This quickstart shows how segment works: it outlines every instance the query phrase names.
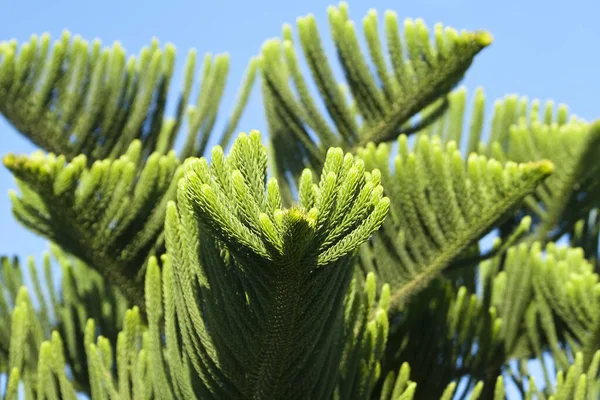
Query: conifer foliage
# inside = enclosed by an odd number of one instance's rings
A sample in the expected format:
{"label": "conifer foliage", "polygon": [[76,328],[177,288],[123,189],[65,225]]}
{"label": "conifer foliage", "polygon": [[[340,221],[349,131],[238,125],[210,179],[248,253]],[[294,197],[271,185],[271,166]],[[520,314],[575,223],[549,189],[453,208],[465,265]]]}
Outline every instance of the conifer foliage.
{"label": "conifer foliage", "polygon": [[[14,41],[0,42],[0,115],[40,148],[31,155],[4,154],[3,163],[15,178],[16,189],[10,192],[14,219],[51,242],[41,266],[4,255],[0,260],[0,373],[6,378],[0,392],[5,399],[75,399],[83,395],[96,399],[503,399],[515,392],[525,399],[597,399],[600,394],[600,285],[599,281],[600,191],[596,161],[600,151],[600,122],[590,123],[570,113],[566,106],[508,95],[489,106],[482,88],[476,89],[469,104],[466,88],[456,88],[477,55],[492,42],[489,32],[460,32],[438,24],[430,31],[422,20],[405,19],[402,30],[396,12],[385,11],[382,26],[374,9],[363,18],[364,47],[345,3],[328,9],[330,31],[342,76],[337,76],[312,15],[297,19],[298,39],[286,23],[281,38],[268,39],[249,63],[232,110],[219,138],[214,137],[229,65],[228,55],[206,56],[198,69],[195,50],[188,53],[174,117],[166,115],[167,95],[175,67],[175,47],[154,42],[129,59],[119,43],[106,47],[66,33],[53,43],[46,33],[21,44]],[[254,86],[259,86],[268,131],[234,134]],[[199,68],[201,77],[197,92],[192,85]],[[218,139],[219,145],[208,149],[209,139]],[[492,233],[492,247],[481,240]]]}

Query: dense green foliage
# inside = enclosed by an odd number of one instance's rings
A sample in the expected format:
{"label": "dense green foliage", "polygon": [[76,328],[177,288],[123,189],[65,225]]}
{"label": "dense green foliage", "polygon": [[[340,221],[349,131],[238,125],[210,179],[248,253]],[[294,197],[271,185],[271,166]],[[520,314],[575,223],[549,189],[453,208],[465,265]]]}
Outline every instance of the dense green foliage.
{"label": "dense green foliage", "polygon": [[[250,63],[218,146],[208,150],[228,72],[228,55],[205,55],[196,100],[190,104],[197,67],[195,51],[189,52],[175,115],[166,116],[167,94],[175,66],[175,47],[155,42],[130,59],[118,43],[109,48],[66,33],[53,44],[48,35],[33,36],[28,43],[0,42],[0,114],[41,149],[30,155],[6,154],[2,163],[13,173],[18,191],[10,191],[14,216],[22,225],[51,241],[42,268],[28,261],[29,284],[24,283],[23,264],[16,258],[0,258],[0,372],[6,375],[4,399],[74,399],[83,394],[98,399],[505,399],[507,380],[527,399],[597,399],[600,395],[600,284],[599,279],[600,191],[596,161],[600,155],[600,123],[590,123],[570,114],[567,107],[511,96],[495,101],[491,118],[486,118],[486,96],[476,89],[469,105],[466,89],[456,88],[476,56],[492,42],[487,32],[460,32],[437,24],[431,33],[422,20],[405,20],[402,30],[395,12],[385,12],[382,28],[375,10],[363,18],[364,43],[344,3],[328,9],[332,37],[344,79],[336,77],[312,15],[297,19],[297,39],[291,25],[284,25],[281,38],[268,40]],[[268,132],[234,133],[253,87],[260,87]],[[532,363],[543,371],[544,382],[535,382],[530,372]],[[495,240],[490,250],[480,247],[481,239],[492,232]],[[58,288],[53,284],[57,268],[62,278]],[[181,149],[173,148],[182,133]]]}

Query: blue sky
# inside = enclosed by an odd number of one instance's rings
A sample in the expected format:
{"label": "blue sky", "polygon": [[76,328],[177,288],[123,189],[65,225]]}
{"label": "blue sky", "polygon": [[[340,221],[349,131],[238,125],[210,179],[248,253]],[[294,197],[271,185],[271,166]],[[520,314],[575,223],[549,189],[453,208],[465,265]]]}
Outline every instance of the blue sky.
{"label": "blue sky", "polygon": [[[600,117],[600,82],[598,78],[600,26],[597,21],[600,14],[600,2],[596,0],[572,0],[567,2],[531,0],[527,1],[426,0],[405,2],[386,0],[349,0],[350,12],[359,27],[361,19],[372,7],[382,15],[386,9],[394,9],[400,17],[423,18],[429,27],[438,21],[461,30],[487,29],[495,38],[493,45],[479,55],[463,83],[470,90],[483,85],[489,100],[513,93],[541,99],[553,99],[558,103],[566,103],[575,114],[589,120]],[[228,113],[248,60],[259,51],[261,45],[266,39],[280,35],[282,23],[294,23],[296,17],[314,13],[330,50],[326,9],[333,1],[302,0],[298,1],[257,0],[251,1],[182,1],[123,1],[109,0],[89,2],[71,0],[33,1],[13,1],[2,2],[3,21],[0,25],[0,40],[27,40],[31,34],[48,32],[56,39],[65,28],[88,39],[99,38],[107,45],[118,39],[130,53],[136,53],[154,38],[175,44],[178,50],[177,71],[173,87],[178,88],[185,55],[190,48],[196,48],[200,54],[227,52],[231,55],[230,77],[224,99],[224,114]],[[36,237],[13,221],[7,191],[15,185],[5,167],[0,167],[0,254],[33,255],[37,258],[47,247],[44,240]],[[0,118],[0,153],[28,153],[36,149]],[[238,130],[266,129],[259,96],[255,90]]]}

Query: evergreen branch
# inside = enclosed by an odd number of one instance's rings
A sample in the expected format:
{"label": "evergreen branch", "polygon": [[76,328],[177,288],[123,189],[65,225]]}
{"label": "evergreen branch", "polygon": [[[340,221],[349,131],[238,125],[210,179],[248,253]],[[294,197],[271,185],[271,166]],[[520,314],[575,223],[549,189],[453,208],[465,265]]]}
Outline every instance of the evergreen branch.
{"label": "evergreen branch", "polygon": [[144,310],[143,295],[143,278],[140,274],[148,257],[163,246],[162,234],[166,204],[175,194],[180,173],[179,162],[172,151],[165,155],[154,153],[144,162],[140,161],[142,144],[136,140],[130,146],[127,153],[116,160],[95,161],[91,167],[86,167],[86,156],[80,155],[67,164],[64,156],[44,155],[35,152],[31,157],[10,155],[4,157],[4,163],[17,178],[21,188],[21,197],[12,191],[13,212],[16,218],[28,228],[42,234],[101,273],[111,284],[119,288],[129,301]]}
{"label": "evergreen branch", "polygon": [[[598,388],[600,381],[597,375],[598,362],[600,362],[600,351],[596,351],[593,356],[596,364],[588,369],[583,368],[583,353],[577,353],[572,363],[564,370],[559,370],[556,375],[555,384],[552,388],[546,388],[546,393],[541,392],[537,387],[533,378],[529,378],[528,387],[524,394],[524,398],[543,398],[547,395],[554,399],[581,399],[594,398],[598,393]],[[386,376],[380,400],[411,400],[417,397],[418,384],[410,379],[411,369],[409,363],[403,363],[398,372],[392,371]],[[495,385],[488,390],[483,381],[479,381],[474,387],[468,399],[475,400],[482,398],[489,398],[495,400],[505,400],[505,386],[503,376],[499,375],[491,383]],[[452,382],[447,385],[439,398],[449,400],[453,398],[457,386],[457,382]]]}
{"label": "evergreen branch", "polygon": [[[485,116],[486,100],[483,88],[477,88],[473,96],[469,120],[467,120],[467,89],[463,87],[451,92],[447,97],[449,104],[448,111],[442,116],[421,130],[420,133],[437,137],[445,144],[451,141],[456,142],[458,148],[464,148],[463,142],[466,141],[465,155],[474,152],[496,158],[500,161],[504,161],[506,157],[505,153],[509,144],[512,126],[522,124],[528,127],[536,125],[562,125],[585,122],[576,116],[570,114],[567,106],[563,104],[556,105],[551,99],[543,103],[537,99],[531,100],[526,97],[520,97],[516,95],[508,95],[493,102],[493,112],[487,124]],[[438,107],[438,101],[425,108],[422,113],[426,115],[430,113]],[[487,130],[483,129],[488,126]]]}
{"label": "evergreen branch", "polygon": [[[438,104],[438,110],[423,116],[420,124],[409,128],[408,123],[428,106],[445,97],[462,78],[477,54],[491,43],[491,36],[486,32],[466,33],[435,25],[435,42],[430,42],[429,33],[422,20],[406,20],[403,36],[399,32],[397,15],[389,10],[385,15],[385,30],[392,68],[387,67],[378,31],[376,12],[372,9],[362,22],[371,60],[377,71],[371,71],[367,60],[360,47],[354,25],[348,16],[348,5],[342,1],[337,8],[329,7],[328,12],[333,39],[350,94],[349,102],[335,79],[330,63],[323,49],[315,20],[312,15],[298,19],[299,42],[322,101],[334,127],[330,127],[326,117],[318,108],[310,92],[307,80],[303,77],[293,43],[291,28],[288,24],[283,27],[283,40],[269,40],[264,45],[261,54],[263,97],[272,143],[277,153],[298,153],[298,159],[277,162],[280,172],[289,171],[297,178],[303,166],[308,165],[318,169],[323,162],[326,150],[333,145],[348,150],[372,142],[379,143],[391,140],[400,133],[418,130],[435,121],[443,112],[445,104]],[[278,178],[283,182],[283,175]]]}
{"label": "evergreen branch", "polygon": [[389,164],[390,148],[383,144],[376,147],[372,144],[358,151],[358,156],[365,161],[368,169],[377,168],[381,171],[382,179],[392,201],[392,216],[369,244],[361,249],[363,266],[367,270],[374,270],[392,286],[392,309],[396,308],[411,295],[422,289],[435,277],[452,263],[459,259],[463,251],[476,242],[520,204],[554,169],[548,161],[518,165],[510,162],[504,167],[497,161],[473,154],[464,163],[454,141],[443,147],[438,139],[429,140],[426,136],[420,136],[413,153],[409,152],[406,135],[399,138],[399,149],[395,161],[395,173],[390,172]]}
{"label": "evergreen branch", "polygon": [[[524,362],[534,356],[541,360],[544,348],[550,350],[557,368],[565,369],[569,368],[570,359],[581,356],[581,367],[595,371],[593,377],[596,379],[599,359],[594,354],[598,348],[598,277],[591,265],[585,258],[581,249],[559,247],[552,243],[543,248],[540,242],[531,244],[523,243],[509,250],[504,260],[499,258],[482,263],[480,271],[483,283],[483,291],[491,298],[490,303],[498,312],[503,321],[501,332],[501,336],[507,356],[516,358]],[[547,385],[551,384],[546,364],[542,361],[542,366]],[[593,389],[595,394],[600,388],[595,384]]]}
{"label": "evergreen branch", "polygon": [[[335,387],[335,375],[324,381],[322,371],[335,371],[344,353],[344,338],[358,359],[353,362],[360,364],[363,351],[370,356],[364,362],[375,365],[384,347],[387,315],[378,311],[372,321],[364,313],[343,315],[343,304],[352,276],[349,257],[381,225],[389,203],[382,195],[377,172],[366,174],[362,163],[340,149],[331,149],[325,162],[320,183],[315,185],[309,182],[310,174],[305,174],[303,187],[312,188],[314,198],[302,193],[299,207],[280,209],[276,180],[266,181],[266,150],[257,131],[247,136],[241,133],[226,158],[219,147],[213,150],[213,164],[210,168],[204,159],[190,159],[184,164],[177,202],[167,207],[166,238],[173,289],[176,316],[182,327],[183,344],[201,381],[195,389],[207,398],[237,397],[248,398],[329,398]],[[369,374],[358,388],[367,394],[375,382],[376,376]],[[374,284],[370,282],[368,298],[374,296]],[[364,340],[352,340],[358,329]],[[344,325],[356,325],[348,331]],[[332,228],[339,225],[344,227],[336,231]]]}
{"label": "evergreen branch", "polygon": [[[0,361],[1,371],[10,374],[8,386],[14,385],[14,380],[20,380],[37,393],[35,383],[38,379],[37,370],[48,373],[45,366],[39,366],[38,353],[42,358],[42,352],[50,352],[52,361],[49,367],[54,370],[61,392],[68,398],[74,398],[74,391],[88,393],[90,389],[86,355],[83,349],[84,328],[88,318],[94,318],[97,322],[98,332],[111,340],[116,339],[127,305],[126,300],[99,275],[87,265],[68,257],[54,245],[52,251],[57,262],[55,264],[62,269],[62,279],[59,288],[62,294],[60,300],[56,295],[50,255],[44,254],[44,285],[38,277],[38,269],[30,258],[28,265],[34,291],[34,298],[30,298],[25,288],[18,259],[11,261],[3,257],[2,262],[0,285],[0,317],[4,323],[0,331]],[[44,350],[44,341],[50,341],[50,350]],[[65,374],[65,364],[70,368],[69,378]],[[7,388],[7,395],[12,389]]]}
{"label": "evergreen branch", "polygon": [[[543,158],[551,160],[555,165],[561,165],[560,169],[538,189],[528,204],[534,203],[530,211],[541,220],[532,239],[547,240],[547,236],[556,230],[564,232],[572,229],[571,227],[588,212],[599,204],[600,194],[600,187],[597,183],[597,174],[596,161],[600,153],[600,121],[592,124],[573,123],[562,125],[542,125],[536,124],[529,127],[522,124],[511,128],[509,145],[506,154],[507,158],[519,162],[524,162],[538,160]],[[536,212],[540,207],[543,213]]]}
{"label": "evergreen branch", "polygon": [[[205,57],[204,74],[196,105],[187,107],[195,75],[196,51],[191,49],[187,57],[182,91],[177,101],[176,115],[168,117],[165,111],[174,68],[176,52],[172,43],[160,48],[157,39],[142,49],[137,57],[126,57],[125,51],[119,42],[104,48],[98,39],[90,43],[65,31],[60,39],[52,43],[49,34],[33,35],[30,40],[19,47],[16,41],[0,42],[0,112],[20,133],[45,150],[66,156],[68,160],[85,153],[89,163],[106,158],[116,159],[125,153],[133,140],[140,140],[145,155],[155,152],[165,154],[172,148],[187,110],[189,119],[188,144],[183,156],[202,155],[215,121],[228,70],[228,55],[217,55],[214,65],[210,53]],[[237,124],[248,98],[256,73],[256,61],[252,60],[232,114],[224,133],[225,142]]]}
{"label": "evergreen branch", "polygon": [[389,285],[383,284],[378,302],[375,302],[377,289],[375,274],[368,274],[364,282],[360,272],[356,270],[345,300],[344,354],[339,369],[338,383],[335,392],[335,397],[343,399],[358,398],[372,398],[374,389],[380,377],[381,365],[380,361],[383,359],[389,330],[389,323],[387,319],[387,313],[389,305]]}
{"label": "evergreen branch", "polygon": [[[600,345],[597,332],[600,324],[597,311],[599,306],[598,289],[598,275],[593,272],[593,267],[587,262],[581,249],[559,248],[552,243],[546,246],[546,258],[542,261],[539,248],[532,248],[530,257],[533,261],[534,287],[537,299],[558,316],[574,339],[569,344],[573,352],[584,351],[586,369],[591,361],[591,355]],[[539,311],[543,312],[544,308]]]}
{"label": "evergreen branch", "polygon": [[[521,163],[548,160],[561,167],[530,196],[526,198],[522,208],[524,212],[532,217],[534,230],[526,240],[533,241],[539,240],[554,241],[574,229],[574,225],[598,204],[598,186],[595,179],[596,172],[595,161],[598,151],[598,135],[600,123],[588,123],[569,113],[566,105],[559,105],[556,109],[554,101],[548,101],[542,106],[539,100],[530,101],[526,98],[511,95],[495,102],[489,133],[483,133],[485,98],[481,88],[476,91],[468,131],[462,128],[465,122],[466,92],[464,88],[451,93],[449,112],[420,133],[438,138],[444,143],[454,140],[460,148],[462,137],[468,137],[467,153],[477,152],[504,162],[511,161]],[[483,142],[484,136],[487,136],[487,143]]]}
{"label": "evergreen branch", "polygon": [[472,267],[490,259],[501,256],[520,241],[531,229],[531,217],[524,217],[511,235],[504,239],[496,238],[491,249],[483,254],[478,254],[474,256],[469,256],[459,259],[446,269],[447,272],[455,269]]}
{"label": "evergreen branch", "polygon": [[[371,127],[361,135],[362,139],[360,143],[364,145],[370,142],[379,143],[391,140],[396,137],[398,127],[442,95],[450,91],[462,78],[465,72],[470,66],[475,55],[490,44],[492,40],[488,33],[463,33],[459,35],[454,30],[448,29],[442,34],[442,26],[436,26],[437,53],[431,48],[432,54],[420,53],[421,49],[431,46],[420,41],[428,40],[428,33],[422,21],[418,20],[413,28],[409,21],[405,25],[409,52],[415,73],[411,80],[418,81],[412,86],[407,85],[401,99],[394,102],[388,115],[384,120]],[[393,21],[389,13],[386,18]],[[386,20],[386,24],[397,24]],[[414,40],[415,44],[409,43]],[[409,37],[414,34],[414,38]]]}
{"label": "evergreen branch", "polygon": [[[389,376],[407,363],[413,366],[411,376],[417,382],[427,382],[427,385],[417,386],[416,391],[416,398],[441,398],[448,381],[458,381],[469,376],[472,383],[485,377],[491,360],[495,360],[503,343],[500,334],[502,323],[495,310],[462,285],[456,293],[450,281],[438,279],[416,296],[411,303],[392,319],[386,352],[382,364],[382,376]],[[386,389],[384,382],[380,389],[382,397]],[[435,326],[437,329],[423,329],[427,326]],[[435,373],[436,380],[428,379]],[[470,386],[464,390],[474,389]]]}

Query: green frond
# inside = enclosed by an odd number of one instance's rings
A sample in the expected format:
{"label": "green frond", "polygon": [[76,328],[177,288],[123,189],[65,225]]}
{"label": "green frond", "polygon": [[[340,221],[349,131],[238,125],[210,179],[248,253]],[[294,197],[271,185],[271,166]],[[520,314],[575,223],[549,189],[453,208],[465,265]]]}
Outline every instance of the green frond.
{"label": "green frond", "polygon": [[99,272],[122,291],[129,301],[143,309],[143,266],[148,257],[163,246],[163,228],[167,202],[175,197],[178,179],[181,175],[179,161],[172,150],[166,156],[154,152],[146,161],[141,160],[142,142],[135,140],[124,155],[115,160],[96,161],[88,168],[86,155],[79,155],[68,163],[65,156],[45,155],[37,152],[29,156],[6,155],[4,163],[16,178],[21,190],[21,197],[11,191],[14,217],[31,230],[53,241],[66,251],[74,255]]}
{"label": "green frond", "polygon": [[389,286],[384,284],[379,297],[376,302],[377,285],[375,274],[368,274],[365,280],[357,269],[345,298],[344,304],[345,322],[344,354],[339,369],[338,383],[333,397],[337,399],[346,399],[359,398],[363,399],[372,398],[372,392],[381,377],[381,361],[384,356],[389,329],[389,322],[387,316],[389,305]]}
{"label": "green frond", "polygon": [[532,240],[556,240],[566,233],[573,232],[575,223],[586,218],[591,209],[597,205],[599,196],[595,178],[596,172],[594,167],[599,148],[598,139],[600,123],[588,123],[574,115],[570,115],[567,106],[563,104],[557,106],[550,100],[541,105],[539,100],[530,101],[525,97],[510,95],[494,103],[494,110],[489,122],[489,129],[484,130],[485,96],[482,89],[475,90],[471,112],[470,121],[466,121],[466,90],[462,88],[449,94],[449,112],[419,133],[435,138],[445,144],[454,140],[459,148],[464,147],[460,140],[468,138],[467,153],[475,152],[492,157],[504,163],[508,161],[522,163],[549,160],[555,165],[557,171],[524,202],[524,209],[533,219],[535,231],[531,236]]}
{"label": "green frond", "polygon": [[376,146],[372,144],[358,150],[357,156],[365,161],[367,170],[375,168],[381,171],[382,181],[391,200],[391,216],[369,243],[361,248],[361,262],[366,271],[373,270],[386,282],[392,286],[392,308],[397,307],[412,295],[426,286],[431,280],[462,255],[469,246],[475,243],[508,215],[551,174],[554,168],[548,161],[521,164],[509,163],[503,166],[500,162],[472,153],[465,163],[454,141],[444,146],[436,139],[431,140],[426,136],[420,136],[413,152],[409,151],[407,137],[402,134],[398,141],[399,149],[394,161],[395,170],[391,171],[389,164],[391,148],[386,144]]}
{"label": "green frond", "polygon": [[523,243],[509,249],[503,259],[499,257],[483,262],[480,266],[480,274],[484,290],[490,297],[490,304],[496,308],[503,319],[503,323],[501,333],[504,344],[505,352],[510,355],[518,350],[519,340],[528,332],[523,329],[523,322],[531,311],[532,304],[535,295],[533,287],[535,258],[531,256],[533,252],[539,254],[541,245],[537,244],[531,247]]}
{"label": "green frond", "polygon": [[[202,159],[188,159],[184,165],[176,204],[168,205],[165,232],[173,288],[164,289],[173,294],[176,317],[180,325],[183,349],[200,381],[195,384],[195,392],[203,398],[328,398],[334,389],[335,375],[326,380],[324,375],[339,365],[344,349],[342,339],[353,333],[345,330],[346,324],[364,324],[364,338],[351,347],[364,346],[364,354],[356,354],[363,369],[372,366],[384,343],[387,316],[378,311],[368,320],[359,316],[347,321],[343,311],[344,299],[353,275],[351,257],[359,246],[381,225],[389,203],[382,195],[377,173],[365,173],[362,163],[340,149],[330,149],[319,184],[313,185],[314,203],[303,203],[291,209],[279,209],[276,183],[266,184],[266,150],[257,131],[247,135],[241,133],[226,158],[219,146],[213,150],[211,167]],[[371,369],[358,372],[366,381],[356,387],[367,392],[374,382]]]}
{"label": "green frond", "polygon": [[[471,390],[477,381],[486,379],[490,362],[498,356],[503,344],[500,333],[504,322],[498,317],[496,309],[487,304],[485,300],[468,291],[464,286],[455,291],[451,282],[443,279],[436,279],[426,289],[416,295],[401,313],[397,313],[392,316],[385,355],[382,361],[382,377],[390,376],[400,369],[405,362],[413,366],[411,375],[414,382],[427,382],[414,390],[417,399],[441,398],[448,382],[469,378],[463,391]],[[386,389],[384,384],[379,395],[383,396]],[[423,329],[432,326],[436,329]]]}
{"label": "green frond", "polygon": [[[98,332],[112,340],[116,339],[126,309],[128,305],[124,298],[90,267],[66,255],[57,248],[52,247],[53,258],[47,253],[44,257],[43,269],[37,266],[29,259],[29,275],[33,288],[31,301],[26,293],[18,259],[2,258],[0,286],[0,319],[4,322],[0,330],[0,371],[13,374],[16,367],[19,372],[20,379],[33,385],[36,375],[38,357],[43,341],[52,341],[51,347],[54,361],[69,365],[71,374],[68,379],[78,391],[87,391],[88,384],[87,360],[83,345],[84,329],[88,318],[96,319]],[[59,286],[60,296],[56,293],[52,271],[56,266],[62,270],[62,278]],[[66,376],[58,375],[59,385],[66,385]],[[61,348],[60,352],[54,351],[57,346]]]}
{"label": "green frond", "polygon": [[510,160],[517,162],[528,162],[543,159],[551,160],[555,166],[560,166],[552,176],[535,193],[526,203],[533,218],[539,221],[535,234],[536,240],[555,240],[572,230],[575,223],[600,204],[600,187],[597,181],[598,170],[596,161],[600,154],[600,121],[590,124],[575,122],[562,125],[552,124],[515,125],[511,127],[506,156]]}
{"label": "green frond", "polygon": [[600,287],[598,274],[594,273],[592,265],[588,263],[580,249],[561,248],[551,243],[546,248],[545,260],[542,260],[541,255],[532,251],[532,257],[537,261],[534,265],[534,286],[536,293],[536,299],[544,306],[540,306],[540,312],[547,308],[551,310],[568,329],[568,333],[575,340],[568,342],[572,352],[582,351],[585,356],[585,366],[589,365],[594,351],[600,347],[600,321],[598,317],[600,306]]}
{"label": "green frond", "polygon": [[35,366],[39,347],[45,336],[49,335],[50,324],[43,320],[33,306],[27,289],[22,286],[22,277],[18,259],[9,260],[6,256],[1,258],[0,283],[0,316],[3,322],[1,329],[2,340],[0,342],[0,372],[13,374],[12,370],[17,369],[19,374],[25,369]]}
{"label": "green frond", "polygon": [[[591,378],[596,379],[600,354],[594,356],[599,346],[598,295],[600,288],[597,275],[581,249],[561,247],[549,242],[544,248],[538,241],[532,244],[524,243],[510,249],[503,260],[497,258],[481,263],[481,274],[484,292],[491,298],[491,304],[498,312],[503,321],[501,335],[507,357],[527,360],[533,357],[542,360],[543,352],[550,351],[557,369],[569,369],[570,360],[580,353],[582,368],[595,371]],[[552,384],[546,362],[541,362],[547,386]],[[598,383],[587,388],[598,393]],[[518,379],[522,380],[528,377],[520,371]]]}
{"label": "green frond", "polygon": [[[530,376],[528,388],[522,392],[526,399],[574,399],[589,400],[597,398],[600,379],[597,375],[597,365],[590,369],[584,369],[582,365],[583,353],[577,353],[572,363],[567,366],[566,370],[560,370],[556,373],[555,384],[547,387],[543,393],[536,387],[534,379]],[[459,394],[455,393],[457,382],[451,382],[445,386],[441,395],[434,397],[421,397],[415,396],[415,390],[419,389],[418,384],[410,379],[413,371],[408,363],[403,363],[398,372],[392,371],[388,374],[383,384],[383,388],[379,400],[411,400],[415,398],[438,399],[450,399]],[[504,377],[501,375],[490,382],[491,390],[487,392],[491,400],[506,400],[506,386]],[[483,398],[482,393],[486,388],[483,382],[479,381],[470,392],[469,399],[476,400]],[[600,362],[600,351],[596,351],[593,359]],[[468,392],[464,392],[459,398],[467,398]]]}
{"label": "green frond", "polygon": [[417,384],[409,379],[410,373],[410,366],[405,361],[399,369],[397,375],[394,371],[390,371],[384,382],[380,397],[380,400],[394,400],[398,399],[407,400],[412,400],[414,397]]}
{"label": "green frond", "polygon": [[[89,388],[82,388],[77,386],[77,381],[67,373],[68,361],[66,357],[68,351],[63,345],[63,340],[60,333],[53,331],[50,338],[40,343],[39,350],[36,354],[36,368],[26,368],[13,367],[6,389],[7,398],[14,398],[16,387],[22,382],[27,398],[41,398],[74,400],[84,393],[95,399],[110,399],[145,398],[153,395],[160,396],[152,391],[152,385],[145,387],[149,377],[145,372],[149,370],[148,360],[144,356],[147,346],[140,347],[133,344],[125,350],[133,365],[123,365],[122,359],[113,361],[113,353],[111,341],[101,335],[96,337],[94,320],[90,319],[86,324],[86,336],[77,345],[86,349],[87,357],[85,368],[86,381],[90,382]],[[124,391],[114,375],[114,370],[131,370],[134,383],[133,390]],[[125,327],[121,334],[128,334],[128,320],[135,318],[137,308],[128,311],[125,317]],[[145,335],[142,331],[133,332],[133,339],[142,342]],[[18,330],[12,333],[12,337],[26,339],[27,336],[18,337],[22,332]],[[170,397],[155,397],[166,400]]]}
{"label": "green frond", "polygon": [[[485,32],[462,32],[436,25],[432,36],[422,20],[404,20],[404,33],[400,33],[398,18],[394,12],[388,10],[383,17],[387,51],[383,47],[380,37],[377,13],[372,9],[363,20],[363,29],[369,55],[364,55],[359,42],[354,22],[349,19],[347,3],[341,2],[338,7],[329,7],[328,12],[332,36],[349,91],[350,101],[335,79],[330,63],[324,51],[314,17],[310,15],[297,20],[300,47],[327,113],[323,113],[310,93],[309,83],[302,73],[289,24],[283,27],[283,39],[268,40],[263,46],[260,58],[264,101],[271,142],[276,151],[276,162],[279,173],[278,178],[283,181],[284,171],[291,171],[297,178],[305,165],[319,168],[329,147],[338,146],[347,150],[373,142],[378,143],[393,140],[399,133],[418,129],[410,123],[424,108],[442,98],[460,81],[478,53],[492,42],[491,36]],[[446,102],[442,102],[437,114],[444,110]],[[424,116],[420,125],[428,124]]]}
{"label": "green frond", "polygon": [[[202,155],[214,125],[227,76],[229,61],[228,55],[206,55],[203,64],[203,74],[196,103],[189,105],[196,68],[196,50],[191,50],[187,56],[183,85],[174,117],[166,116],[167,95],[175,67],[176,50],[171,43],[161,48],[156,38],[150,46],[143,48],[137,57],[128,56],[119,42],[104,48],[99,40],[89,42],[66,31],[52,44],[49,34],[33,35],[29,41],[20,45],[15,40],[0,43],[0,113],[21,133],[37,145],[50,152],[65,155],[69,160],[84,153],[90,163],[107,158],[115,159],[124,154],[133,140],[140,140],[145,155],[155,152],[166,154],[173,146],[183,121],[187,117],[188,133],[182,157]],[[257,60],[252,59],[235,106],[224,133],[225,142],[238,122],[256,76]]]}
{"label": "green frond", "polygon": [[152,258],[148,264],[145,281],[145,295],[148,318],[148,353],[149,361],[153,367],[148,371],[152,375],[152,379],[153,390],[160,399],[174,398],[167,376],[165,372],[163,354],[163,346],[161,338],[161,331],[163,312],[161,286],[161,273],[156,258]]}
{"label": "green frond", "polygon": [[[465,155],[473,152],[494,157],[498,156],[497,149],[505,149],[509,142],[510,132],[513,125],[523,124],[527,126],[536,125],[564,125],[568,123],[584,123],[582,119],[570,113],[566,104],[557,104],[552,100],[542,101],[512,94],[507,95],[490,103],[481,87],[476,88],[469,100],[466,87],[461,87],[449,93],[447,97],[448,107],[441,116],[418,132],[421,134],[438,137],[444,144],[450,141],[456,142],[458,147],[467,149]],[[439,101],[427,107],[422,112],[426,115],[434,114],[439,107]],[[490,117],[486,118],[486,108],[493,108]]]}

